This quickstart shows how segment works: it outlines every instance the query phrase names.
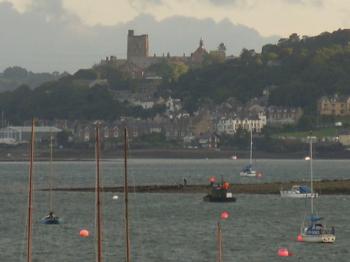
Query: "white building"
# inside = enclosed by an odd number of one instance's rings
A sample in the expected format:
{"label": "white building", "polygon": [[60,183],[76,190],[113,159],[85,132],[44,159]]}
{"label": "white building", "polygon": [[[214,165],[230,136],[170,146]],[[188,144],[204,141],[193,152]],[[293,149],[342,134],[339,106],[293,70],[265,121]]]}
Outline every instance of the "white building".
{"label": "white building", "polygon": [[259,112],[257,115],[253,116],[244,116],[224,117],[220,118],[220,119],[217,123],[216,127],[219,134],[223,134],[234,135],[237,131],[237,130],[241,128],[241,129],[249,131],[251,129],[252,129],[254,133],[260,133],[263,128],[267,124],[267,120],[265,112]]}
{"label": "white building", "polygon": [[[0,129],[0,141],[7,141],[5,140],[13,141],[16,143],[25,143],[30,141],[31,135],[31,126],[9,126],[4,128]],[[43,126],[38,126],[36,127],[35,128],[35,136],[37,141],[48,140],[50,139],[50,136],[56,137],[57,133],[61,132],[62,130],[55,127]]]}
{"label": "white building", "polygon": [[182,104],[180,99],[174,99],[171,97],[169,97],[167,101],[165,103],[166,107],[168,111],[169,112],[173,112],[178,111],[182,109]]}

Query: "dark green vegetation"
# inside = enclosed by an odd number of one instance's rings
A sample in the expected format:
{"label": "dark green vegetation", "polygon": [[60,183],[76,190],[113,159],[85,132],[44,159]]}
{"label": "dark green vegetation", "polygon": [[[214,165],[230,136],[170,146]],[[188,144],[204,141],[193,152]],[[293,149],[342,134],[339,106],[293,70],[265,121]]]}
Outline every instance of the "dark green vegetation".
{"label": "dark green vegetation", "polygon": [[98,119],[107,120],[115,120],[124,115],[149,117],[165,109],[157,107],[152,109],[146,110],[139,106],[133,107],[126,103],[119,102],[113,97],[113,93],[107,87],[99,86],[90,87],[84,83],[84,81],[73,76],[67,76],[58,81],[48,82],[33,90],[26,85],[22,85],[14,91],[8,91],[0,94],[0,100],[1,110],[6,111],[6,117],[14,124],[20,124],[24,121],[29,119],[33,116],[43,119],[49,119],[94,120]]}
{"label": "dark green vegetation", "polygon": [[[305,113],[299,125],[305,130],[317,126],[322,119],[317,118],[316,109],[316,102],[321,96],[339,94],[350,95],[350,30],[339,30],[332,33],[323,33],[315,37],[306,37],[300,38],[297,34],[293,34],[287,39],[280,39],[278,43],[263,46],[261,53],[257,53],[253,50],[244,49],[238,58],[224,61],[212,55],[206,57],[202,66],[190,69],[182,63],[169,63],[165,60],[161,63],[150,67],[146,73],[153,73],[162,77],[163,81],[156,96],[170,94],[181,99],[189,112],[193,112],[205,104],[218,104],[226,100],[230,97],[234,97],[244,103],[252,98],[262,96],[264,91],[270,92],[269,104],[274,105],[302,107]],[[77,71],[74,75],[64,77],[59,80],[48,82],[32,91],[27,84],[20,86],[17,90],[0,94],[0,109],[6,112],[7,119],[13,123],[20,123],[34,115],[40,118],[51,119],[56,118],[90,120],[94,119],[109,120],[116,119],[121,116],[135,116],[143,118],[147,118],[165,110],[161,107],[150,110],[144,110],[140,107],[133,107],[129,104],[124,102],[118,102],[115,96],[116,91],[127,90],[137,93],[144,80],[136,79],[112,66],[105,65]],[[12,68],[3,73],[1,77],[26,77],[30,73],[16,68]],[[108,86],[98,83],[92,87],[88,87],[92,80],[108,79]]]}
{"label": "dark green vegetation", "polygon": [[47,73],[34,73],[26,70],[26,69],[16,66],[10,67],[4,70],[3,73],[0,73],[0,92],[11,90],[15,89],[21,85],[25,84],[33,88],[37,87],[43,83],[49,81],[56,80],[65,75],[67,73],[60,74],[57,72],[51,73],[53,74]]}
{"label": "dark green vegetation", "polygon": [[261,96],[266,88],[270,93],[269,104],[285,106],[299,106],[305,109],[306,113],[305,124],[316,120],[309,117],[315,113],[317,99],[324,95],[344,94],[350,95],[350,30],[339,30],[332,33],[323,33],[315,37],[305,37],[301,39],[297,34],[293,34],[287,39],[281,39],[276,45],[270,44],[263,47],[260,54],[252,50],[243,50],[239,58],[223,63],[214,63],[209,66],[190,71],[181,77],[177,83],[172,86],[173,91],[176,96],[183,98],[187,109],[193,111],[199,107],[202,101],[209,98],[215,103],[223,102],[229,97],[235,97],[244,102],[252,98]]}

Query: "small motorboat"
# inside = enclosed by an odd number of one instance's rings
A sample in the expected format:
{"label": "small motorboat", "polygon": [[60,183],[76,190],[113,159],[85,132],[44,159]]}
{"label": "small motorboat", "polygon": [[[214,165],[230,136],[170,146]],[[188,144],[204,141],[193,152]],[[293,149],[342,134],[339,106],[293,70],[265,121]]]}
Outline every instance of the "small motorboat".
{"label": "small motorboat", "polygon": [[209,190],[209,192],[203,199],[204,201],[211,202],[234,202],[237,200],[236,199],[233,195],[230,189],[230,183],[221,181],[223,182],[216,184],[212,182],[211,182]]}
{"label": "small motorboat", "polygon": [[60,220],[59,217],[55,216],[53,212],[50,212],[48,215],[43,218],[42,218],[41,222],[44,224],[60,224]]}
{"label": "small motorboat", "polygon": [[310,188],[304,185],[293,185],[291,189],[289,190],[281,190],[280,193],[281,197],[286,198],[316,198],[319,196],[318,193],[314,192],[312,193]]}

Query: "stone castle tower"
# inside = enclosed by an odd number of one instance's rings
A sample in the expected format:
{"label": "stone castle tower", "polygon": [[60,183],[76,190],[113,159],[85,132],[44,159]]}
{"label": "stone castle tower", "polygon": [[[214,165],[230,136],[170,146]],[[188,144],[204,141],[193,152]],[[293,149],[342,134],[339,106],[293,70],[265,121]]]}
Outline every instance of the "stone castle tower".
{"label": "stone castle tower", "polygon": [[149,49],[148,36],[147,34],[141,35],[134,35],[134,30],[128,30],[127,45],[127,60],[130,60],[134,58],[145,58],[149,56]]}

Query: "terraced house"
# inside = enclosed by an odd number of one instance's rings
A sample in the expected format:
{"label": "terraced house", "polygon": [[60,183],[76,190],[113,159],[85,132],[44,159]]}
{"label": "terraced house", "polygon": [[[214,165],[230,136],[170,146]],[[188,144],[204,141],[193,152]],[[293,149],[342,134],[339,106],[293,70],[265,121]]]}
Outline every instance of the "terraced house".
{"label": "terraced house", "polygon": [[350,96],[341,96],[335,95],[331,97],[325,96],[321,97],[318,102],[318,111],[320,115],[327,116],[349,116],[350,114]]}

